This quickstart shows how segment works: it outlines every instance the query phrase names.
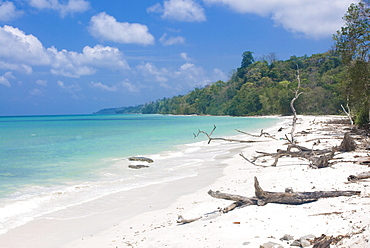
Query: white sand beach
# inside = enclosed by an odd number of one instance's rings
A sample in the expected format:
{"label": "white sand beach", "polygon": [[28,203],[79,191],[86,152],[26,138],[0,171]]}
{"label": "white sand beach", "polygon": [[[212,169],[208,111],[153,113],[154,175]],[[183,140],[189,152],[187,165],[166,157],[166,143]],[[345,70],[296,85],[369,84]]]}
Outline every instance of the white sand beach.
{"label": "white sand beach", "polygon": [[[251,158],[256,155],[255,151],[274,152],[278,149],[286,149],[286,141],[283,136],[290,132],[291,117],[283,117],[284,122],[267,131],[277,140],[263,137],[240,136],[247,140],[260,140],[261,142],[242,145],[218,157],[216,161],[209,162],[209,167],[199,172],[198,176],[135,190],[123,198],[118,195],[101,200],[106,202],[106,208],[101,210],[101,215],[88,216],[89,209],[80,209],[88,213],[84,217],[68,220],[45,219],[31,222],[0,236],[0,247],[8,248],[17,247],[39,248],[48,247],[78,248],[133,247],[211,247],[259,247],[267,243],[264,247],[291,247],[293,241],[307,235],[318,237],[323,234],[336,237],[343,235],[336,244],[329,247],[370,247],[370,179],[349,184],[346,177],[370,170],[368,166],[355,163],[360,157],[368,157],[367,151],[359,149],[354,152],[337,153],[331,162],[337,161],[330,168],[310,169],[308,160],[288,157],[281,158],[276,167],[269,166],[273,161],[267,158],[258,162],[266,167],[252,165],[238,154],[242,152],[245,157]],[[235,209],[227,213],[220,213],[219,209],[231,205],[231,201],[211,197],[207,193],[210,189],[232,194],[236,194],[250,197],[254,196],[254,177],[258,178],[261,186],[265,191],[282,192],[290,186],[295,192],[350,190],[362,191],[359,196],[326,198],[313,202],[300,205],[292,205],[269,203],[263,206],[253,205]],[[345,117],[299,116],[295,133],[299,145],[310,147],[320,138],[320,144],[314,148],[321,149],[339,145],[346,131],[342,129],[350,126],[326,124],[329,119]],[[187,219],[202,218],[186,225],[176,223],[179,214]],[[292,240],[280,240],[285,235],[292,236]],[[221,147],[226,141],[217,141]],[[277,132],[281,126],[283,131]],[[120,207],[126,202],[125,208]]]}

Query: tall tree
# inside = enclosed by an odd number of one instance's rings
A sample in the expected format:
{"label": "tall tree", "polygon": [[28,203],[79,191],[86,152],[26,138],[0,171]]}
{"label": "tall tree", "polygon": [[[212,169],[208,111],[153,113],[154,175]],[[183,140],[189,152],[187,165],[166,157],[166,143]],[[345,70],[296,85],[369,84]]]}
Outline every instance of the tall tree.
{"label": "tall tree", "polygon": [[370,35],[370,5],[369,0],[363,0],[356,4],[351,4],[347,12],[343,18],[345,22],[345,24],[334,36],[336,50],[339,52],[344,63],[348,68],[348,82],[346,86],[346,93],[350,96],[350,100],[354,105],[356,113],[356,124],[362,125],[369,122],[370,118]]}
{"label": "tall tree", "polygon": [[249,51],[247,51],[243,53],[242,57],[241,68],[245,68],[249,66],[250,65],[255,62],[255,60],[253,56],[253,52]]}

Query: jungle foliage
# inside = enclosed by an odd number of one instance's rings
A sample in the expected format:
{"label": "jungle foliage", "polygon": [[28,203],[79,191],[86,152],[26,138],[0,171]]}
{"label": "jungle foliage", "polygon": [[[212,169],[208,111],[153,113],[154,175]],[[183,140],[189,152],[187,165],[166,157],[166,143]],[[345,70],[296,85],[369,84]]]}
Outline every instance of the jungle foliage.
{"label": "jungle foliage", "polygon": [[363,0],[358,3],[351,4],[347,12],[343,18],[345,24],[334,36],[336,50],[340,55],[343,62],[346,66],[347,72],[347,77],[343,86],[343,90],[347,94],[349,106],[353,109],[356,124],[361,125],[369,124],[370,118],[370,4],[368,0]]}
{"label": "jungle foliage", "polygon": [[200,115],[225,115],[236,116],[269,115],[275,114],[284,115],[292,114],[289,105],[294,94],[293,90],[297,87],[297,67],[300,74],[302,91],[304,92],[295,103],[298,114],[338,114],[341,110],[340,105],[345,102],[341,89],[345,78],[344,69],[339,56],[332,52],[300,57],[292,56],[289,60],[283,61],[272,59],[262,59],[255,61],[250,51],[243,52],[241,65],[227,82],[218,81],[203,88],[197,88],[185,95],[181,95],[170,98],[166,98],[135,107],[130,107],[130,111],[126,108],[116,109],[116,113],[125,113],[129,112],[149,114]]}

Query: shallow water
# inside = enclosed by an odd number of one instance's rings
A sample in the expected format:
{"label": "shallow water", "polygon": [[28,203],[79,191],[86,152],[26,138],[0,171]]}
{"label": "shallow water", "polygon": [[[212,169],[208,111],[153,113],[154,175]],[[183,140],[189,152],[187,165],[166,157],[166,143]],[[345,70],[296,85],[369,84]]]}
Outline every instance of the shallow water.
{"label": "shallow water", "polygon": [[[199,129],[210,132],[215,124],[214,137],[237,135],[234,129],[239,129],[251,132],[272,126],[280,120],[272,118],[250,118],[194,116],[132,115],[83,115],[79,116],[46,116],[24,117],[0,117],[0,233],[52,212],[94,200],[104,196],[145,186],[195,176],[200,168],[208,161],[225,151],[225,147],[212,143],[208,145],[204,134],[194,139],[193,133],[197,133]],[[127,167],[131,164],[146,164],[138,162],[130,162],[126,159],[130,156],[148,156],[156,161],[148,168],[133,170]],[[235,144],[227,143],[228,149],[232,148]]]}

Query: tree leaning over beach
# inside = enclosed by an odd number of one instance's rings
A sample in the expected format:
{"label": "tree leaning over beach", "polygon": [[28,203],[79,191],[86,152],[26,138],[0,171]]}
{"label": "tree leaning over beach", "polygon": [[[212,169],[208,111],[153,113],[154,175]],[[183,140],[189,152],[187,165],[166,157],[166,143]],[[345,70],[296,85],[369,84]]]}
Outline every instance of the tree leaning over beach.
{"label": "tree leaning over beach", "polygon": [[344,91],[348,97],[350,105],[354,109],[356,117],[355,121],[357,125],[363,125],[369,123],[370,119],[370,4],[369,0],[361,0],[360,2],[351,4],[343,18],[345,24],[333,37],[335,41],[335,49],[340,54],[342,61],[347,67],[347,79],[343,86],[344,87]]}

